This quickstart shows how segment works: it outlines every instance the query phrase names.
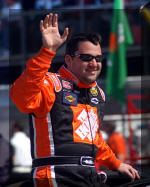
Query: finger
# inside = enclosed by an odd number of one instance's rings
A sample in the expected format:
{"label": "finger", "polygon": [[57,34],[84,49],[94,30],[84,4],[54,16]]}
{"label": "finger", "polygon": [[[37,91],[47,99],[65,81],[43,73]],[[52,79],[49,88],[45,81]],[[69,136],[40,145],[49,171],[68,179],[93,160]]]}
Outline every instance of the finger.
{"label": "finger", "polygon": [[140,178],[139,174],[137,170],[133,168],[133,170],[135,177],[136,178],[140,179]]}
{"label": "finger", "polygon": [[138,172],[137,171],[136,176],[139,180],[140,178],[140,176]]}
{"label": "finger", "polygon": [[63,42],[64,41],[66,40],[69,33],[69,29],[67,28],[65,28],[64,32],[61,38],[62,38]]}
{"label": "finger", "polygon": [[132,178],[135,179],[135,172],[132,167],[130,170],[131,175],[132,173]]}
{"label": "finger", "polygon": [[48,26],[49,15],[48,14],[44,20],[44,28],[47,28]]}
{"label": "finger", "polygon": [[126,173],[131,179],[133,182],[135,178],[134,177],[132,173],[128,170]]}
{"label": "finger", "polygon": [[54,17],[53,22],[53,26],[56,27],[58,26],[58,14],[55,14]]}
{"label": "finger", "polygon": [[42,19],[40,22],[40,28],[41,32],[44,30],[43,21]]}
{"label": "finger", "polygon": [[138,171],[134,169],[135,173],[135,177],[139,179],[140,179],[140,177]]}
{"label": "finger", "polygon": [[53,14],[51,13],[49,14],[48,25],[51,26],[52,26],[52,22]]}

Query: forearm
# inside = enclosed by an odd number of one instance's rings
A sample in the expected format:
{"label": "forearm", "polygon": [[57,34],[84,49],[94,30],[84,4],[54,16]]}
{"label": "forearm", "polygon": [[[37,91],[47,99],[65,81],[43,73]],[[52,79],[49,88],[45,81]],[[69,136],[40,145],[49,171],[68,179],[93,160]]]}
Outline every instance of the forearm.
{"label": "forearm", "polygon": [[25,72],[25,76],[24,76],[26,80],[24,81],[28,82],[29,80],[29,85],[31,82],[31,84],[33,83],[37,85],[37,86],[41,84],[42,83],[42,79],[44,78],[46,73],[47,73],[49,69],[53,58],[56,53],[57,52],[51,51],[50,51],[46,48],[42,46],[41,50],[40,51],[36,56],[32,58],[27,61],[26,68],[24,74]]}
{"label": "forearm", "polygon": [[111,149],[106,143],[103,139],[104,138],[100,137],[99,142],[98,150],[97,152],[96,161],[102,165],[108,168],[108,169],[117,170],[121,163],[116,157],[114,153],[113,153]]}
{"label": "forearm", "polygon": [[[10,90],[10,97],[11,97],[13,101],[22,112],[27,113],[33,113],[33,112],[41,116],[47,112],[53,102],[55,98],[54,93],[53,95],[54,89],[53,85],[48,79],[47,83],[46,77],[46,73],[50,67],[51,61],[54,56],[56,53],[55,51],[66,41],[68,34],[68,28],[65,29],[63,34],[62,36],[59,34],[57,16],[55,13],[54,18],[52,20],[53,14],[48,14],[45,19],[40,21],[40,28],[42,36],[43,46],[38,55],[28,61],[24,73],[17,79],[13,85]],[[54,51],[50,51],[50,49],[52,50]]]}
{"label": "forearm", "polygon": [[28,60],[25,71],[24,72],[15,82],[11,88],[10,91],[10,97],[11,97],[13,101],[21,111],[25,113],[29,113],[33,112],[34,109],[39,107],[40,105],[40,100],[42,99],[42,95],[41,90],[43,88],[44,84],[44,78],[50,67],[51,61],[53,57],[55,54],[55,52],[52,52],[47,49],[43,47],[42,47],[40,51],[35,57]]}
{"label": "forearm", "polygon": [[112,151],[107,149],[106,151],[105,149],[105,153],[101,154],[103,155],[97,156],[97,161],[102,165],[108,168],[109,169],[113,170],[117,170],[121,163],[115,156],[113,152]]}

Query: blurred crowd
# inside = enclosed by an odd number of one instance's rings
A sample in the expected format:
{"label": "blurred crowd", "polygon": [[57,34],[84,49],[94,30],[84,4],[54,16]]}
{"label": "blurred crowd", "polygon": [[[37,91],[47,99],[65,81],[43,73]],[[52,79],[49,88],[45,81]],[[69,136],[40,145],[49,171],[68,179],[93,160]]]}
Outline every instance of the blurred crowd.
{"label": "blurred crowd", "polygon": [[30,140],[25,129],[24,123],[19,121],[17,121],[10,125],[10,141],[6,140],[4,136],[0,133],[0,187],[3,187],[7,185],[7,184],[14,183],[28,179],[30,176],[31,168],[32,164]]}
{"label": "blurred crowd", "polygon": [[[91,5],[98,4],[111,3],[114,1],[112,0],[70,0],[72,1],[68,0],[33,0],[29,1],[23,0],[0,0],[0,9],[6,8],[17,9],[39,9],[43,8],[48,9],[58,7],[68,6],[81,5]],[[124,0],[124,2],[132,2],[137,0]]]}
{"label": "blurred crowd", "polygon": [[[61,0],[29,0],[31,1],[23,0],[0,0],[0,52],[0,56],[3,57],[8,58],[9,56],[10,50],[11,37],[10,32],[9,21],[12,20],[16,23],[16,19],[19,19],[20,16],[18,17],[14,14],[10,18],[9,14],[11,10],[13,13],[18,13],[23,10],[25,11],[28,10],[36,10],[51,9],[67,7],[71,7],[75,6],[78,7],[82,7],[85,5],[102,5],[110,3],[113,3],[113,0]],[[94,31],[95,28],[95,32],[100,31],[105,39],[105,44],[108,44],[107,38],[104,29],[106,30],[106,28],[97,28],[100,20],[105,22],[103,23],[106,26],[104,27],[108,27],[110,19],[109,15],[107,12],[99,18],[99,13],[98,15],[95,11],[95,17],[96,15],[97,19],[93,18],[93,20],[89,21],[88,20],[86,31],[90,32],[91,27]],[[139,26],[136,25],[138,24],[133,24],[133,28],[131,28],[135,37],[135,42],[140,43],[140,30]],[[75,21],[78,29],[80,22],[77,19],[73,20],[74,15],[73,14],[72,18],[67,17],[67,19],[72,19],[71,23],[72,25],[74,20]],[[127,3],[131,2],[135,2],[135,0],[125,0],[123,1]],[[90,17],[86,19],[92,19],[90,14]],[[17,48],[16,45],[15,48]]]}

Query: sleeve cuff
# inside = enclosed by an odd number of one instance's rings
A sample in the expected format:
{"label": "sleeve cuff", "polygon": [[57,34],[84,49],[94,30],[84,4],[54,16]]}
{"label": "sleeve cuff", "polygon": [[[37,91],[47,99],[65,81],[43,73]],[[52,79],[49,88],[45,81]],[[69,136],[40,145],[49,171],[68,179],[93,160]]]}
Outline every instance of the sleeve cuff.
{"label": "sleeve cuff", "polygon": [[51,51],[43,46],[42,46],[38,54],[39,57],[43,58],[47,61],[52,60],[56,53],[55,51]]}

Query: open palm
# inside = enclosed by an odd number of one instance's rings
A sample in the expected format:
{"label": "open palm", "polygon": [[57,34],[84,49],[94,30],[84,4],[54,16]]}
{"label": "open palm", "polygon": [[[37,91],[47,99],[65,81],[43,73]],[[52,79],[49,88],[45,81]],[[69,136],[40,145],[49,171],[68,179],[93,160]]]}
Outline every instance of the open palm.
{"label": "open palm", "polygon": [[66,41],[68,34],[68,28],[65,28],[63,35],[60,35],[58,27],[58,16],[56,13],[53,18],[53,14],[49,13],[51,14],[47,15],[45,19],[43,20],[45,21],[41,20],[40,25],[40,31],[41,29],[42,37],[43,45],[50,50],[55,51]]}

